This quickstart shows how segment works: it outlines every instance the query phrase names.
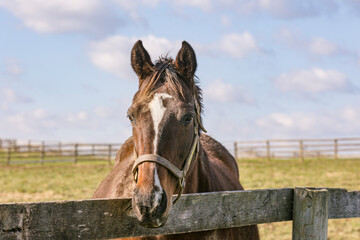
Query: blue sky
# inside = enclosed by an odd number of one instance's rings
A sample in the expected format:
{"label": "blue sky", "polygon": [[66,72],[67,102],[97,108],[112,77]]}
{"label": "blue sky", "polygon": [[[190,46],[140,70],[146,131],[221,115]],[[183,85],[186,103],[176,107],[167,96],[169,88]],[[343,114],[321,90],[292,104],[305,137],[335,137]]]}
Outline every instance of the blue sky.
{"label": "blue sky", "polygon": [[360,23],[360,0],[247,0],[243,1],[187,0],[169,1],[151,0],[80,0],[76,1],[68,0],[0,0],[0,138],[101,142],[121,142],[131,135],[131,126],[125,116],[138,83],[130,65],[130,49],[137,39],[142,39],[153,60],[162,54],[168,53],[174,57],[180,48],[182,39],[188,41],[194,48],[197,55],[198,65],[197,75],[204,93],[204,124],[209,134],[224,142],[241,139],[299,138],[310,137],[347,137],[360,135],[360,44],[360,31],[356,30]]}

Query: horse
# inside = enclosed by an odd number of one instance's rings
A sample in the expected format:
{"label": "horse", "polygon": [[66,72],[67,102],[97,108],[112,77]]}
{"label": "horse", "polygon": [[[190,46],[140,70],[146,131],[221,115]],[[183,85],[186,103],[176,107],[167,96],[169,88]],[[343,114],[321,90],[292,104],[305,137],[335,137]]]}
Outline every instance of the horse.
{"label": "horse", "polygon": [[[221,191],[244,190],[239,180],[239,173],[238,166],[234,158],[223,145],[205,133],[206,131],[202,124],[202,93],[195,75],[197,64],[195,52],[189,43],[184,40],[175,60],[168,56],[160,57],[154,64],[140,39],[134,45],[131,52],[131,65],[139,80],[139,89],[135,94],[127,114],[132,126],[132,136],[126,140],[117,153],[115,165],[111,171],[100,184],[92,197],[97,198],[131,197],[133,210],[140,224],[146,227],[160,227],[165,224],[171,208],[180,197],[182,193],[197,193]],[[215,239],[259,240],[259,233],[256,225],[191,233],[148,237],[130,238],[133,239],[197,239]]]}

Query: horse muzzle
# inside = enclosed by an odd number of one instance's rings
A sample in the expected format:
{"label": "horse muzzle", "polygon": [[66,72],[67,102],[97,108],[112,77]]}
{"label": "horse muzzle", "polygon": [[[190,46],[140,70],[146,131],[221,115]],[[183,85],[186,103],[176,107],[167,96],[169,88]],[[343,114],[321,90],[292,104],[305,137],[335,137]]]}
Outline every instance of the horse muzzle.
{"label": "horse muzzle", "polygon": [[154,228],[163,226],[166,222],[167,218],[167,198],[166,194],[164,190],[160,191],[158,189],[154,189],[147,193],[143,193],[140,189],[136,187],[133,192],[132,202],[132,206],[136,215],[136,216],[142,226],[150,228]]}

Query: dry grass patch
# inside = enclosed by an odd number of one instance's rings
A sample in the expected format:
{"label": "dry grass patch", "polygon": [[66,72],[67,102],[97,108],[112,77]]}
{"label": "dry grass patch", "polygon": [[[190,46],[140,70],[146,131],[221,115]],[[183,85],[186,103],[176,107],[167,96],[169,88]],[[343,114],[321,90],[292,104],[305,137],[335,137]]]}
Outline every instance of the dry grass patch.
{"label": "dry grass patch", "polygon": [[[258,160],[254,161],[239,161],[240,175],[241,182],[246,189],[252,189],[281,188],[301,186],[314,187],[345,188],[349,190],[360,190],[360,160],[340,160],[336,161],[332,160],[308,160],[303,163],[296,161],[272,161],[268,163],[265,161]],[[330,220],[328,227],[328,239],[335,240],[351,240],[360,239],[360,218],[354,219],[344,219]],[[280,222],[282,223],[261,224],[259,228],[262,240],[287,240],[292,238],[292,222]]]}
{"label": "dry grass patch", "polygon": [[[43,166],[36,165],[10,166],[1,166],[0,177],[0,202],[48,201],[55,200],[85,199],[91,197],[94,191],[100,182],[110,171],[112,167],[104,164],[86,164],[82,163],[77,165],[69,164],[51,164]],[[314,160],[301,163],[297,161],[273,161],[269,163],[260,160],[256,161],[239,161],[240,174],[241,182],[246,189],[255,189],[282,188],[300,186],[326,187],[345,188],[349,190],[360,190],[360,160]],[[355,219],[329,220],[328,239],[335,240],[347,240],[360,239],[360,218]],[[291,222],[280,222],[282,223],[263,224],[259,226],[260,233],[263,240],[286,240],[291,239],[292,227]]]}

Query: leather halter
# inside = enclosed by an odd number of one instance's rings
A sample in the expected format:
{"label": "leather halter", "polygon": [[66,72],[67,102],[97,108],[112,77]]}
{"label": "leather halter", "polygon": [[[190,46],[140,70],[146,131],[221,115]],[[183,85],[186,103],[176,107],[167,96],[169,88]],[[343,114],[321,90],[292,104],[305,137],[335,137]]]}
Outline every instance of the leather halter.
{"label": "leather halter", "polygon": [[[196,116],[194,119],[194,135],[191,147],[183,166],[183,169],[181,170],[175,166],[175,165],[165,158],[161,156],[154,154],[145,154],[140,156],[136,159],[132,169],[132,171],[135,182],[137,182],[138,172],[138,166],[145,162],[151,162],[159,164],[164,167],[169,171],[177,178],[179,182],[180,190],[176,198],[173,202],[174,205],[182,194],[185,186],[185,179],[187,175],[191,165],[192,161],[197,159],[199,151],[200,129],[202,129],[205,133],[206,131],[201,122],[200,115],[200,107],[196,97],[194,97],[195,103],[194,109],[195,107]],[[158,76],[165,70],[167,66],[160,69],[160,73],[156,74]]]}

